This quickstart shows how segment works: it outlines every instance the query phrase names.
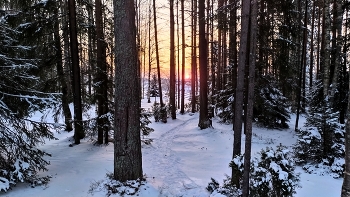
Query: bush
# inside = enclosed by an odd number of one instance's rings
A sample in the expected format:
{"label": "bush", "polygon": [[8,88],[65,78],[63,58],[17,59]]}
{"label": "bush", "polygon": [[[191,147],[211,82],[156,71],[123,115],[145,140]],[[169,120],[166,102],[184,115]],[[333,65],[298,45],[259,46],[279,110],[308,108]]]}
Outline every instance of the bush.
{"label": "bush", "polygon": [[[291,152],[285,146],[279,145],[275,151],[273,148],[267,147],[266,149],[259,152],[259,157],[252,159],[250,173],[250,186],[249,190],[250,196],[259,197],[286,197],[293,196],[297,187],[299,187],[299,175],[295,171],[294,161]],[[216,180],[212,179],[207,188],[208,191],[213,194],[219,193],[225,196],[241,196],[241,188],[237,188],[230,183],[230,176],[224,182],[223,186],[221,187]],[[242,174],[244,170],[243,161],[244,156],[238,156],[233,159],[230,164],[230,167],[237,167]]]}

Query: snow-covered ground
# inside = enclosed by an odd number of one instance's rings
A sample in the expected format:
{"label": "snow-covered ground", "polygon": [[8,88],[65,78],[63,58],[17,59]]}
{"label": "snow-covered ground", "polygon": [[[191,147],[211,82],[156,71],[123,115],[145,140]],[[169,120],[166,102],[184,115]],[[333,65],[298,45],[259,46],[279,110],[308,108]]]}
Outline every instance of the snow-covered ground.
{"label": "snow-covered ground", "polygon": [[[210,195],[205,188],[212,178],[221,181],[225,178],[225,174],[230,174],[231,170],[228,166],[232,156],[232,150],[233,138],[232,125],[219,124],[217,119],[213,120],[213,128],[202,130],[198,129],[198,113],[194,114],[187,113],[183,115],[177,114],[176,121],[169,118],[166,124],[158,122],[149,125],[156,130],[148,137],[154,140],[151,145],[143,145],[142,149],[143,165],[143,171],[146,176],[147,184],[143,186],[138,195],[142,197],[173,197],[177,196],[190,197],[206,197]],[[88,192],[92,184],[104,179],[107,173],[113,172],[113,144],[100,146],[94,146],[89,140],[83,140],[80,145],[69,147],[73,133],[63,132],[55,135],[60,140],[49,141],[41,148],[53,155],[47,159],[52,163],[48,167],[49,171],[40,173],[44,175],[50,174],[52,178],[48,185],[32,188],[27,184],[19,184],[7,193],[0,193],[0,196],[11,197],[66,197],[105,196],[105,191],[97,191],[92,194]],[[301,187],[297,191],[296,197],[340,197],[342,179],[335,179],[328,175],[320,176],[303,172],[300,168],[296,168],[301,174]],[[253,137],[252,148],[253,154],[268,146],[274,147],[280,144],[290,146],[296,142],[296,137],[294,131],[294,117],[292,116],[289,129],[283,130],[271,130],[257,127],[253,128]],[[152,106],[143,99],[142,106],[147,109]],[[305,121],[302,117],[301,121]]]}

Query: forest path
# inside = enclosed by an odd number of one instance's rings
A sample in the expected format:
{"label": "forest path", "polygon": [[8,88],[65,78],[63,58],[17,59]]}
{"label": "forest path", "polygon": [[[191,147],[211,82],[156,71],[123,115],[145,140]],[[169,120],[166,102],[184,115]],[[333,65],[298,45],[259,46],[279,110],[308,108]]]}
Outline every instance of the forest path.
{"label": "forest path", "polygon": [[146,167],[147,171],[145,172],[149,182],[159,189],[160,196],[164,197],[171,196],[183,196],[181,197],[199,196],[195,194],[203,193],[203,187],[200,186],[190,177],[184,171],[182,167],[182,154],[175,150],[176,146],[175,141],[180,138],[184,138],[182,146],[187,146],[194,137],[201,135],[204,135],[211,130],[201,130],[204,131],[196,134],[190,133],[185,133],[189,130],[183,128],[192,127],[197,127],[198,116],[190,116],[183,119],[182,115],[178,115],[178,119],[168,121],[169,127],[164,127],[163,122],[158,124],[163,124],[163,128],[171,128],[163,132],[159,132],[160,134],[152,143],[152,145],[148,147],[143,147],[143,158],[150,166]]}

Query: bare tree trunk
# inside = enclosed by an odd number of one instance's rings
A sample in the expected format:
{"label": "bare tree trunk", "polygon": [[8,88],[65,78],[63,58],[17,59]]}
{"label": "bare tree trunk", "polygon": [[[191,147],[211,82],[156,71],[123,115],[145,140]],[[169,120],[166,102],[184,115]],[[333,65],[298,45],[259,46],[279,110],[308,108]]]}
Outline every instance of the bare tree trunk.
{"label": "bare tree trunk", "polygon": [[[330,72],[330,57],[331,53],[330,42],[331,24],[330,17],[330,0],[326,0],[325,3],[323,16],[324,20],[322,41],[324,49],[321,53],[321,65],[323,81],[323,96],[324,102],[327,106],[328,105],[329,100]],[[327,157],[331,150],[332,139],[332,135],[329,130],[327,124],[327,113],[328,107],[324,105],[323,110],[322,124],[323,130],[323,157]]]}
{"label": "bare tree trunk", "polygon": [[217,67],[218,72],[217,77],[217,89],[218,91],[223,89],[222,85],[223,83],[223,65],[222,61],[223,53],[223,46],[222,37],[225,26],[226,27],[225,23],[224,4],[224,0],[218,0],[218,11],[217,9],[218,15],[217,13],[218,17],[218,63]]}
{"label": "bare tree trunk", "polygon": [[184,100],[185,88],[185,50],[186,46],[185,41],[185,34],[184,17],[185,17],[184,12],[184,0],[181,0],[181,11],[182,19],[181,23],[182,27],[182,76],[181,93],[181,106],[180,113],[183,114],[184,114],[184,106],[185,98]]}
{"label": "bare tree trunk", "polygon": [[[102,5],[101,0],[95,0],[95,8],[96,26],[97,48],[97,81],[99,85],[100,84],[97,88],[97,105],[98,103],[97,109],[97,113],[98,140],[97,144],[103,144],[103,136],[104,134],[108,135],[108,121],[107,117],[108,109],[107,86],[107,78],[108,80],[107,72],[106,53],[104,35],[103,28],[102,9]],[[108,142],[108,136],[106,136],[107,141],[105,141],[106,145]]]}
{"label": "bare tree trunk", "polygon": [[74,125],[75,133],[74,131],[75,144],[80,144],[80,139],[84,138],[85,134],[83,130],[82,119],[82,113],[81,90],[80,76],[79,59],[79,55],[78,46],[77,33],[76,20],[75,1],[73,0],[68,0],[69,8],[69,15],[70,21],[69,19],[70,44],[71,52],[73,80],[73,86],[74,108]]}
{"label": "bare tree trunk", "polygon": [[321,20],[323,21],[322,17],[321,16],[321,12],[319,7],[318,13],[318,17],[317,34],[317,47],[316,56],[317,54],[316,61],[316,78],[317,80],[321,79],[321,70],[320,66],[321,62],[320,60],[321,52],[320,52],[322,49],[321,34],[322,30],[321,29]]}
{"label": "bare tree trunk", "polygon": [[[306,1],[305,6],[305,15],[304,19],[303,36],[303,46],[302,50],[301,59],[300,63],[301,63],[299,71],[299,77],[298,82],[299,82],[298,86],[299,86],[298,90],[298,94],[297,96],[298,100],[297,105],[297,110],[295,126],[295,131],[297,131],[298,127],[300,113],[302,105],[301,102],[302,102],[304,106],[305,102],[304,99],[301,98],[302,96],[302,88],[304,93],[305,93],[305,75],[304,76],[303,78],[303,73],[305,74],[306,72],[306,59],[307,39],[307,11],[308,5]],[[303,89],[302,86],[302,80],[304,82]],[[303,97],[304,98],[305,98],[305,94]]]}
{"label": "bare tree trunk", "polygon": [[138,78],[138,69],[136,41],[135,12],[134,1],[122,0],[114,0],[114,17],[115,25],[114,29],[115,35],[115,103],[114,144],[114,178],[120,181],[135,180],[142,177],[142,159],[140,133],[140,107],[139,90],[140,82],[134,78]]}
{"label": "bare tree trunk", "polygon": [[55,44],[57,63],[56,61],[57,67],[57,74],[61,85],[62,97],[62,107],[65,119],[66,130],[68,131],[72,131],[73,130],[72,125],[72,117],[71,112],[69,106],[69,100],[68,96],[67,85],[64,74],[62,59],[62,51],[59,32],[60,31],[59,27],[58,14],[58,6],[57,4],[57,8],[54,9],[55,19],[54,29],[55,28],[54,34]]}
{"label": "bare tree trunk", "polygon": [[334,32],[332,37],[333,41],[332,45],[333,49],[334,59],[334,70],[332,82],[331,93],[331,98],[332,100],[338,87],[338,81],[339,71],[341,67],[341,58],[342,60],[341,51],[341,47],[343,46],[342,39],[342,29],[343,13],[340,2],[336,0],[334,0],[333,4],[334,10],[334,22],[333,26],[334,28]]}
{"label": "bare tree trunk", "polygon": [[[153,5],[154,23],[155,39],[156,55],[157,71],[158,83],[159,89],[160,103],[161,111],[162,109],[163,111],[164,106],[162,90],[161,78],[160,69],[159,54],[158,37],[157,23],[156,8],[156,2],[157,1],[153,0]],[[162,111],[160,113],[162,122],[166,123],[167,121],[167,114]]]}
{"label": "bare tree trunk", "polygon": [[207,76],[207,42],[205,32],[205,2],[202,0],[198,2],[199,12],[198,16],[199,22],[199,57],[200,79],[200,107],[199,122],[198,126],[202,129],[205,129],[211,126],[211,123],[208,116],[208,105]]}
{"label": "bare tree trunk", "polygon": [[93,29],[92,24],[94,24],[93,15],[93,11],[92,0],[89,0],[88,4],[90,5],[86,7],[88,16],[88,23],[92,25],[88,28],[88,66],[87,70],[88,78],[88,93],[91,98],[92,95],[92,79],[94,68],[94,60],[95,38],[95,34],[93,33]]}
{"label": "bare tree trunk", "polygon": [[148,103],[151,103],[150,96],[151,77],[151,62],[152,64],[151,59],[151,7],[150,0],[149,1],[149,16],[148,33],[148,91],[147,93]]}
{"label": "bare tree trunk", "polygon": [[330,82],[330,54],[331,50],[330,45],[330,35],[331,29],[330,10],[330,0],[325,0],[324,10],[323,17],[324,22],[322,34],[323,34],[322,39],[323,44],[324,42],[324,47],[323,54],[321,51],[321,65],[323,70],[322,75],[323,73],[323,94],[325,99],[327,97],[329,92],[328,93]]}
{"label": "bare tree trunk", "polygon": [[177,36],[177,68],[177,109],[180,109],[180,44],[179,27],[179,0],[177,0],[176,3],[177,10],[176,17],[176,22],[177,26],[176,30]]}
{"label": "bare tree trunk", "polygon": [[175,57],[175,45],[174,26],[174,0],[170,0],[170,99],[171,111],[171,115],[172,119],[176,119],[176,107],[175,90],[176,84]]}
{"label": "bare tree trunk", "polygon": [[191,96],[192,112],[193,114],[196,110],[196,89],[197,79],[196,75],[197,69],[197,26],[197,0],[192,0],[192,48],[191,67]]}
{"label": "bare tree trunk", "polygon": [[309,78],[309,85],[311,89],[313,85],[313,81],[314,63],[314,33],[315,13],[315,8],[316,6],[314,1],[313,3],[312,15],[311,24],[311,32],[310,49],[311,47],[310,56],[310,61]]}
{"label": "bare tree trunk", "polygon": [[[234,122],[233,126],[234,134],[233,157],[237,156],[241,154],[241,147],[242,125],[243,103],[244,103],[243,94],[244,85],[245,69],[247,54],[248,42],[247,44],[248,39],[250,10],[250,0],[242,0],[242,12],[241,31],[240,44],[238,61],[237,78],[237,83],[235,95],[235,103]],[[232,176],[231,183],[239,187],[240,183],[239,182],[240,178],[239,176],[239,172],[232,168]]]}
{"label": "bare tree trunk", "polygon": [[249,186],[250,166],[251,154],[252,132],[253,111],[254,99],[255,73],[256,52],[257,36],[257,15],[258,7],[257,0],[252,0],[251,3],[250,26],[250,38],[249,69],[248,90],[247,97],[248,97],[246,117],[246,125],[244,129],[246,136],[245,143],[244,166],[243,178],[242,193],[242,197],[249,197]]}
{"label": "bare tree trunk", "polygon": [[[350,116],[347,116],[347,119],[345,127],[345,159],[344,174],[344,178],[342,186],[341,195],[341,197],[349,197],[350,195]],[[350,94],[348,94],[347,115],[348,114],[350,114]],[[349,84],[348,91],[350,88],[350,77],[349,80]]]}

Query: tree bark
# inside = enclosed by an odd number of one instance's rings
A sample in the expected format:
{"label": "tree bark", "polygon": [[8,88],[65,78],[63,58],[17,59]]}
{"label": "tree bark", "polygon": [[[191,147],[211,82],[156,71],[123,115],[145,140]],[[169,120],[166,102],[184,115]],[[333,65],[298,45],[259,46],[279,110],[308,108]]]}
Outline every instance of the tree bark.
{"label": "tree bark", "polygon": [[[301,59],[299,67],[299,72],[298,87],[299,85],[297,96],[298,99],[297,104],[297,109],[295,126],[295,130],[296,132],[298,128],[300,112],[302,107],[302,104],[305,105],[305,101],[306,100],[302,99],[302,92],[306,93],[305,92],[305,82],[306,64],[306,60],[307,40],[307,11],[308,5],[306,1],[305,6],[304,26],[303,29],[303,41],[302,46],[303,46],[302,50]],[[302,81],[304,82],[302,88]],[[303,95],[303,98],[305,98],[305,95]],[[303,74],[304,72],[304,76]]]}
{"label": "tree bark", "polygon": [[208,87],[207,80],[207,42],[205,32],[205,2],[202,0],[198,2],[199,14],[198,13],[199,24],[199,57],[200,79],[200,107],[199,122],[198,126],[202,129],[205,129],[211,126],[211,123],[208,116],[208,96],[207,94],[208,90],[207,85]]}
{"label": "tree bark", "polygon": [[[242,0],[242,14],[241,29],[241,33],[238,64],[237,75],[237,83],[235,95],[235,101],[234,122],[233,127],[234,133],[233,156],[233,158],[241,154],[241,145],[242,125],[243,105],[244,101],[243,94],[244,85],[245,69],[247,53],[248,43],[247,44],[248,38],[249,23],[250,9],[250,0]],[[233,169],[232,172],[231,183],[239,188],[240,182],[239,184],[240,177],[238,176],[239,172]]]}
{"label": "tree bark", "polygon": [[55,22],[54,27],[55,29],[54,34],[55,46],[57,62],[56,61],[57,67],[57,74],[61,85],[62,97],[61,96],[62,102],[62,107],[65,119],[66,129],[67,131],[71,131],[73,130],[72,125],[72,117],[71,112],[69,106],[69,101],[68,94],[67,85],[64,74],[62,59],[62,51],[59,31],[60,31],[59,27],[58,14],[58,4],[56,9],[55,7],[54,13],[55,15]]}
{"label": "tree bark", "polygon": [[174,18],[174,0],[170,0],[170,99],[171,111],[171,115],[172,119],[176,119],[176,103],[175,98],[176,80],[175,55],[175,44],[174,25],[175,27]]}
{"label": "tree bark", "polygon": [[253,111],[254,99],[255,75],[256,50],[257,40],[257,13],[258,7],[257,0],[252,0],[251,3],[250,26],[250,38],[249,69],[248,91],[247,95],[248,99],[247,105],[246,122],[246,127],[244,128],[246,137],[245,143],[244,166],[243,178],[242,193],[242,197],[249,197],[249,188],[250,166],[251,154],[252,132]]}
{"label": "tree bark", "polygon": [[197,0],[192,0],[192,47],[191,68],[191,105],[192,103],[191,109],[192,107],[191,112],[194,113],[195,113],[196,109],[196,84],[197,79],[196,75],[197,69]]}
{"label": "tree bark", "polygon": [[[341,197],[349,197],[350,195],[350,116],[347,116],[347,119],[345,127],[345,159],[344,176],[341,193]],[[350,114],[350,94],[348,94],[347,115],[348,114]],[[349,80],[349,85],[348,89],[350,89],[350,77]]]}
{"label": "tree bark", "polygon": [[73,84],[74,109],[74,125],[75,133],[74,131],[75,144],[80,144],[80,139],[84,138],[85,134],[83,130],[82,119],[82,111],[81,92],[80,73],[79,60],[79,56],[77,36],[76,18],[75,1],[73,0],[68,0],[69,14],[69,26],[70,38],[71,60],[72,64]]}
{"label": "tree bark", "polygon": [[[156,55],[157,73],[159,90],[160,104],[161,110],[164,108],[163,96],[162,91],[161,77],[160,70],[159,54],[158,37],[157,22],[156,9],[156,2],[157,1],[153,0],[153,9],[154,21],[155,39]],[[160,112],[162,122],[166,123],[167,121],[167,114],[162,111]]]}
{"label": "tree bark", "polygon": [[[107,74],[106,55],[105,42],[104,37],[103,26],[102,9],[102,5],[101,0],[95,0],[95,8],[96,26],[97,48],[97,79],[96,81],[99,85],[96,91],[97,95],[97,105],[98,103],[97,110],[98,114],[97,115],[98,139],[98,143],[101,144],[103,143],[103,134],[108,135],[108,121],[107,117],[108,109],[107,86]],[[106,145],[108,142],[108,136],[106,136],[107,141],[105,141]]]}
{"label": "tree bark", "polygon": [[185,88],[185,50],[186,46],[185,41],[185,35],[184,16],[185,18],[184,11],[184,0],[181,0],[181,11],[182,19],[181,23],[182,27],[182,76],[181,93],[181,102],[180,113],[183,114],[184,114],[184,106],[185,98],[184,100]]}
{"label": "tree bark", "polygon": [[115,25],[114,29],[115,41],[115,105],[114,141],[114,178],[120,181],[135,180],[142,177],[142,158],[141,151],[140,128],[140,104],[139,94],[140,84],[138,80],[138,66],[136,42],[135,12],[134,1],[122,0],[114,0],[114,17]]}

